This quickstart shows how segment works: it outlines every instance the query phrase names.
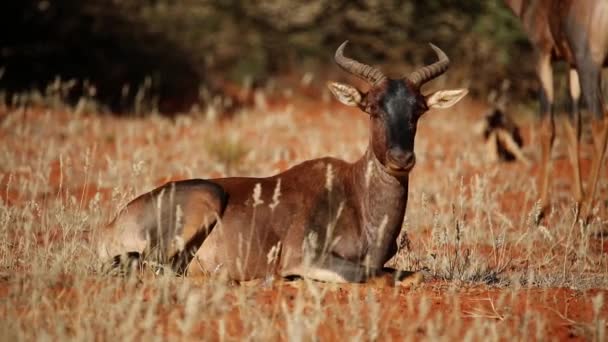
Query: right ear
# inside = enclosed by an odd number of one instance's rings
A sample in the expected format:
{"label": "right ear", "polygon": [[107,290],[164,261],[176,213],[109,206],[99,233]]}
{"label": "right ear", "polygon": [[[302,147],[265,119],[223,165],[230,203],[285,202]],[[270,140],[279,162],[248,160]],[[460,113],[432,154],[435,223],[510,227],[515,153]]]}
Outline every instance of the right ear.
{"label": "right ear", "polygon": [[464,89],[446,90],[441,90],[434,93],[430,95],[425,97],[428,108],[448,108],[452,106],[462,99],[468,93],[468,89],[462,88]]}
{"label": "right ear", "polygon": [[362,95],[360,91],[354,87],[346,84],[335,82],[328,82],[328,87],[331,92],[337,100],[344,104],[348,106],[359,106],[362,100]]}

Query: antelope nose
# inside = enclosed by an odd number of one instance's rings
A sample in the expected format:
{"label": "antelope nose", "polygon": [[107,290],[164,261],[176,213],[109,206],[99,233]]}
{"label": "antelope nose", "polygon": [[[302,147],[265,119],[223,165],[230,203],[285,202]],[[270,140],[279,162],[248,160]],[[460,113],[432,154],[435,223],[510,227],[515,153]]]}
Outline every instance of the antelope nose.
{"label": "antelope nose", "polygon": [[400,149],[391,149],[386,153],[387,166],[391,169],[397,171],[410,171],[414,167],[416,159],[414,153],[410,151],[404,151]]}

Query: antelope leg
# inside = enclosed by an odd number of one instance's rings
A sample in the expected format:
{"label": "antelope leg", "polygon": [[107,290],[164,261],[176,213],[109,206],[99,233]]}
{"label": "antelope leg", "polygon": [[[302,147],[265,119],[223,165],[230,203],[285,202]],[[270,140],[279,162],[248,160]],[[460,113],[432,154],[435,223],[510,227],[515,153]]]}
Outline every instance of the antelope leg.
{"label": "antelope leg", "polygon": [[580,170],[580,156],[581,124],[581,117],[579,105],[581,94],[580,80],[579,79],[578,74],[575,68],[571,68],[569,74],[569,91],[571,99],[571,120],[566,120],[564,126],[567,137],[570,143],[569,146],[570,161],[573,169],[574,187],[573,191],[575,199],[580,208],[581,202],[584,195],[582,185]]}
{"label": "antelope leg", "polygon": [[541,210],[540,214],[536,219],[537,225],[547,213],[550,205],[549,196],[549,190],[551,174],[551,153],[555,135],[555,127],[553,111],[553,80],[550,54],[544,54],[539,60],[537,70],[541,83],[540,101],[541,109],[540,137],[541,141],[541,158],[539,178],[539,185]]}
{"label": "antelope leg", "polygon": [[608,140],[608,116],[601,121],[594,122],[592,128],[592,132],[594,143],[594,155],[591,168],[591,173],[589,186],[586,198],[585,199],[582,212],[583,218],[587,221],[590,219],[591,211],[593,207],[593,202],[597,188],[597,184],[600,176],[604,157],[605,157]]}

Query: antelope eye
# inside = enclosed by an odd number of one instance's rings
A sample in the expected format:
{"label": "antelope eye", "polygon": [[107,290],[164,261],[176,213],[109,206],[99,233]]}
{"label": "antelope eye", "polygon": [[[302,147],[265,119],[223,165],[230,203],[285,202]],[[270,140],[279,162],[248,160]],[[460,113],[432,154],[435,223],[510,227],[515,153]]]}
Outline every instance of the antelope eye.
{"label": "antelope eye", "polygon": [[373,116],[379,116],[379,113],[378,106],[373,104],[371,104],[367,106],[365,111],[369,114]]}

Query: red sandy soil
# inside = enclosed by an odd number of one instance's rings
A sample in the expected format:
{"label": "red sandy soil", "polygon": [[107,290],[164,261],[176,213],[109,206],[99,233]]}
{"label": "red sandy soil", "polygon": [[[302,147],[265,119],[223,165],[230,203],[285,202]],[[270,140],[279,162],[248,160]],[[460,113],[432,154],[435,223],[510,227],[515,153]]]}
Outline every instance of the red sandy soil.
{"label": "red sandy soil", "polygon": [[[342,340],[347,336],[356,336],[361,333],[348,323],[354,320],[365,322],[373,318],[378,320],[379,340],[401,340],[407,336],[419,338],[438,335],[459,339],[464,338],[474,324],[481,322],[496,323],[499,331],[514,333],[521,338],[577,341],[591,339],[594,320],[593,299],[599,295],[608,296],[608,290],[590,290],[580,291],[562,288],[503,289],[484,286],[472,286],[460,287],[446,282],[428,282],[414,288],[395,288],[388,286],[357,284],[350,285],[316,284],[317,291],[323,291],[320,302],[322,319],[317,329],[317,336],[322,340]],[[197,320],[189,337],[195,338],[204,336],[205,340],[219,340],[219,322],[224,322],[225,335],[233,339],[248,336],[252,324],[243,320],[249,317],[241,312],[248,310],[237,303],[235,291],[247,291],[247,305],[256,306],[256,313],[263,312],[272,323],[268,328],[277,329],[279,338],[288,338],[285,331],[285,322],[281,315],[284,305],[294,311],[295,302],[303,297],[306,302],[315,300],[309,293],[303,290],[307,285],[301,280],[288,282],[277,281],[269,285],[258,283],[243,285],[230,285],[225,295],[226,309],[214,316],[214,320]],[[49,304],[57,310],[65,310],[77,305],[81,299],[72,287],[73,278],[66,275],[44,291],[51,298],[57,298]],[[184,314],[184,304],[177,302],[173,293],[173,303],[159,308],[159,317],[156,327],[165,336],[181,336],[174,319]],[[153,286],[142,284],[140,289],[144,294],[144,303],[149,302],[159,293]],[[11,283],[0,279],[0,300],[4,300],[11,295]],[[130,287],[116,288],[114,302],[118,302],[125,296],[131,296]],[[91,280],[86,293],[91,296],[99,292],[104,284]],[[371,311],[366,299],[372,293],[375,301],[375,311]],[[608,308],[605,304],[598,317],[608,318]],[[353,296],[360,301],[354,311],[351,302]],[[22,314],[28,314],[27,309],[23,309]]]}

